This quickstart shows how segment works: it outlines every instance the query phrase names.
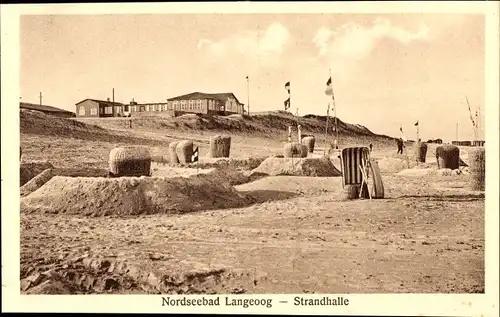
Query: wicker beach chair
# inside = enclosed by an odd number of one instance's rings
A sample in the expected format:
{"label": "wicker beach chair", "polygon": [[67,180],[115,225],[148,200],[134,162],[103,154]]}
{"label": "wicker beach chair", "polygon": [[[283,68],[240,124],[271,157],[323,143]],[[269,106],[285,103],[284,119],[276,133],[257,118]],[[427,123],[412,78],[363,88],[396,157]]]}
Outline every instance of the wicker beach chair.
{"label": "wicker beach chair", "polygon": [[351,185],[359,186],[359,195],[361,198],[365,185],[368,189],[368,195],[370,199],[375,198],[383,198],[384,194],[384,190],[377,162],[370,160],[370,152],[368,147],[350,147],[342,149],[340,156],[341,162],[342,182],[342,186]]}

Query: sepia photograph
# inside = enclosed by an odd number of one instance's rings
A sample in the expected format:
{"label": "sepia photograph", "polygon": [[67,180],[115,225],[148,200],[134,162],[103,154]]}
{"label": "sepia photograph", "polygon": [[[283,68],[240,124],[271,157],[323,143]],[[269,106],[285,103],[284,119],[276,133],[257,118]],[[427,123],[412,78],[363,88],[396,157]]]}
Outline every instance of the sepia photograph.
{"label": "sepia photograph", "polygon": [[[287,299],[288,306],[349,306],[351,294],[485,294],[486,182],[486,147],[498,139],[487,134],[487,21],[485,13],[364,12],[191,12],[83,13],[35,13],[19,15],[19,80],[17,117],[19,137],[18,172],[14,162],[9,168],[19,175],[19,216],[19,295],[162,295],[157,306],[189,306],[190,295],[203,295],[195,305],[269,308],[271,300],[262,294],[298,294]],[[487,153],[497,161],[498,145],[493,153]],[[249,301],[240,296],[260,294]]]}

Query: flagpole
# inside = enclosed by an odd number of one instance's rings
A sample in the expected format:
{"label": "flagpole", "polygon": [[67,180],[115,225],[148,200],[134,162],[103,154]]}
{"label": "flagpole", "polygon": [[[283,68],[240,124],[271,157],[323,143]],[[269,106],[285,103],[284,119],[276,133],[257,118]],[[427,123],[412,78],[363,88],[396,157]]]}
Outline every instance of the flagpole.
{"label": "flagpole", "polygon": [[247,106],[248,112],[247,110],[249,117],[250,115],[250,100],[249,83],[249,78],[250,77],[246,76],[247,82]]}
{"label": "flagpole", "polygon": [[[336,135],[335,140],[335,149],[338,149],[338,122],[336,109],[336,105],[334,97],[334,93],[332,91],[332,105],[334,110],[335,126]],[[331,79],[331,69],[329,69],[329,74]]]}
{"label": "flagpole", "polygon": [[[293,110],[289,110],[291,107],[291,96],[290,81],[288,81],[285,85],[285,89],[287,90],[288,94],[288,98],[285,102],[284,104],[285,106],[285,111],[290,111],[293,117],[295,118],[295,113],[294,115]],[[292,142],[292,132],[293,124],[292,124],[288,126],[288,141],[291,142]]]}
{"label": "flagpole", "polygon": [[481,119],[481,106],[479,102],[478,104],[478,108],[476,117],[477,129],[477,141],[480,141],[482,137],[481,130],[481,124],[482,126]]}
{"label": "flagpole", "polygon": [[326,121],[325,138],[325,147],[324,154],[326,157],[326,150],[328,146],[328,130],[329,116],[330,102],[328,103],[327,114]]}
{"label": "flagpole", "polygon": [[[296,121],[297,129],[299,125],[298,114],[298,108],[297,106],[296,113],[294,115]],[[290,84],[289,95],[289,106],[291,109],[291,86]]]}
{"label": "flagpole", "polygon": [[418,143],[419,139],[419,121],[417,121],[417,140],[416,140]]}
{"label": "flagpole", "polygon": [[[301,141],[300,138],[300,127],[298,115],[298,106],[294,115],[296,123],[298,136],[298,143],[302,142]],[[288,83],[290,83],[289,94],[289,108],[291,108],[291,82]]]}

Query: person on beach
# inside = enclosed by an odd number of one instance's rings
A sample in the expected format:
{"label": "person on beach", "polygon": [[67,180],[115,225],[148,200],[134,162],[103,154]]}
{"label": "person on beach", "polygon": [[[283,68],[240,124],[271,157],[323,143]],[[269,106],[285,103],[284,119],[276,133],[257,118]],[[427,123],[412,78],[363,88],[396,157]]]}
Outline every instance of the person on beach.
{"label": "person on beach", "polygon": [[404,143],[402,139],[400,138],[398,139],[397,140],[397,148],[398,146],[397,154],[403,154]]}

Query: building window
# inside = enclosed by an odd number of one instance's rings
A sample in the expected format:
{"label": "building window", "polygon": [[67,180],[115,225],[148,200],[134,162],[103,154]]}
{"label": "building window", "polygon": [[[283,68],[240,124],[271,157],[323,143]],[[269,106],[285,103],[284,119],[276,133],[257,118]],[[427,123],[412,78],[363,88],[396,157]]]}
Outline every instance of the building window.
{"label": "building window", "polygon": [[93,107],[93,108],[90,109],[90,115],[95,116],[97,115],[97,109]]}
{"label": "building window", "polygon": [[80,116],[84,116],[86,113],[85,108],[84,106],[80,106],[79,109],[79,114]]}
{"label": "building window", "polygon": [[112,114],[112,107],[110,106],[106,106],[105,109],[105,114]]}
{"label": "building window", "polygon": [[131,112],[136,112],[136,106],[131,106]]}

